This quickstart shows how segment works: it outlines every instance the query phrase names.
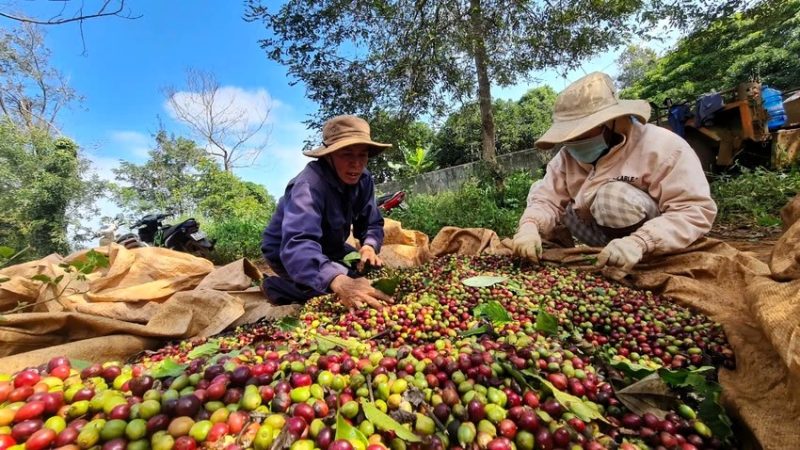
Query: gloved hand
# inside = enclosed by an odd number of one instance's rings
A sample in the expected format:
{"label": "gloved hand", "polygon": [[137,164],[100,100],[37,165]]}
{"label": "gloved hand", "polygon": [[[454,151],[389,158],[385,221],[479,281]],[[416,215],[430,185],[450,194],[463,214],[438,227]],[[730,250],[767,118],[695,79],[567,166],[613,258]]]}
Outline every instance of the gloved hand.
{"label": "gloved hand", "polygon": [[514,255],[529,259],[537,263],[542,253],[542,243],[538,228],[534,223],[526,222],[520,228],[513,238],[513,244],[512,244]]}
{"label": "gloved hand", "polygon": [[598,256],[597,265],[601,267],[610,266],[620,267],[625,271],[630,271],[643,257],[643,248],[635,238],[629,236],[624,238],[614,239],[608,243]]}

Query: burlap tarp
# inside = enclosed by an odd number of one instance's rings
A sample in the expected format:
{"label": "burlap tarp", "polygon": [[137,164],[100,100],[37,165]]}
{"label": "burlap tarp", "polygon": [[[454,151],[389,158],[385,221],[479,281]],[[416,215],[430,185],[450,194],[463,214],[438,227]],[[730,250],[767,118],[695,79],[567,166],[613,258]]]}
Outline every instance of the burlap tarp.
{"label": "burlap tarp", "polygon": [[[64,295],[61,301],[46,301],[54,295],[29,277],[38,273],[58,276],[60,258],[52,257],[0,271],[11,280],[0,285],[0,311],[10,309],[20,301],[38,301],[36,312],[8,314],[0,325],[0,355],[15,355],[0,359],[4,372],[44,362],[51,356],[60,355],[98,361],[121,358],[146,348],[156,347],[166,339],[210,335],[237,324],[255,321],[262,317],[278,317],[293,311],[292,307],[279,307],[269,304],[251,284],[261,276],[246,259],[216,269],[206,260],[161,249],[126,250],[118,246],[110,247],[111,267],[91,275],[87,281],[70,284],[80,294]],[[750,430],[761,447],[769,450],[800,449],[800,256],[800,221],[789,227],[774,248],[770,266],[720,241],[705,238],[678,254],[647,260],[629,274],[607,269],[606,275],[636,287],[665,295],[679,303],[693,307],[722,324],[736,355],[737,370],[720,370],[726,406],[742,426],[737,431],[746,438]],[[424,234],[403,229],[398,222],[386,220],[386,242],[381,254],[386,264],[395,267],[415,266],[441,255],[510,254],[509,240],[500,239],[492,230],[445,227],[430,243]],[[596,248],[546,249],[542,260],[592,271],[585,256],[598,252]],[[81,252],[67,260],[84,257]]]}
{"label": "burlap tarp", "polygon": [[[74,273],[66,273],[60,265],[85,259],[87,250],[63,258],[56,255],[0,270],[0,278],[10,278],[0,285],[0,365],[3,371],[12,371],[41,363],[56,355],[95,361],[124,358],[144,349],[159,347],[166,340],[209,336],[238,325],[254,322],[262,318],[278,318],[297,311],[298,305],[275,305],[266,300],[257,286],[262,275],[246,258],[216,269],[210,261],[187,254],[159,248],[128,249],[113,245],[94,249],[108,257],[110,267],[90,273],[85,280],[79,280]],[[386,239],[381,255],[389,266],[406,267],[422,264],[430,259],[427,236],[417,231],[403,230],[399,222],[387,219],[385,229]],[[31,278],[36,275],[46,275],[52,279],[64,275],[56,291]],[[6,313],[22,303],[32,304],[24,312]]]}

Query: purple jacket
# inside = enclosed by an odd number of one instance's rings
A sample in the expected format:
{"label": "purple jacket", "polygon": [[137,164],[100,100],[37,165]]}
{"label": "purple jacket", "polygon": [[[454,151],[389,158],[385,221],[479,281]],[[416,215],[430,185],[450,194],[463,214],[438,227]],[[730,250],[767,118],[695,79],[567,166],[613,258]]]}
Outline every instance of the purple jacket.
{"label": "purple jacket", "polygon": [[354,250],[351,246],[346,244],[352,226],[353,235],[364,245],[370,245],[379,253],[384,237],[383,227],[384,221],[376,205],[373,178],[366,169],[356,186],[348,186],[341,182],[332,167],[325,161],[317,160],[311,162],[290,182],[278,203],[277,208],[263,234],[261,250],[266,260],[278,274],[288,278],[297,283],[308,286],[320,292],[328,292],[330,282],[338,275],[348,273],[347,267],[335,261],[341,261],[346,254]]}

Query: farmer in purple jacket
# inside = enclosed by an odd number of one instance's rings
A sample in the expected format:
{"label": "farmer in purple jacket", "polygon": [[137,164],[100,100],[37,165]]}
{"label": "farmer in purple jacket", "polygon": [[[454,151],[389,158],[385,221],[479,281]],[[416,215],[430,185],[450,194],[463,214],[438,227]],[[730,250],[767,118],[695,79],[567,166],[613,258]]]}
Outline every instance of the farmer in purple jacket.
{"label": "farmer in purple jacket", "polygon": [[324,124],[322,146],[303,154],[318,159],[309,163],[288,185],[269,224],[264,231],[261,249],[266,260],[277,275],[265,278],[261,289],[269,299],[281,303],[304,301],[316,296],[334,292],[343,304],[350,309],[361,308],[365,304],[378,309],[391,298],[371,286],[370,282],[342,263],[343,257],[356,250],[346,243],[351,231],[361,244],[359,265],[369,264],[376,268],[383,264],[377,255],[384,240],[383,219],[376,205],[373,176],[366,169],[367,161],[392,145],[372,142],[368,123],[361,118],[346,115],[332,118]]}

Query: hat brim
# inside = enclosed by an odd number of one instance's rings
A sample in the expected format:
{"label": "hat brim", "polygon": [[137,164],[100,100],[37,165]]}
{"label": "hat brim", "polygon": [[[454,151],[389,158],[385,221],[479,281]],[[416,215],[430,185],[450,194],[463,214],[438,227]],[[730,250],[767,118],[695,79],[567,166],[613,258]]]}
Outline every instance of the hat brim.
{"label": "hat brim", "polygon": [[329,146],[324,146],[318,147],[312,150],[302,152],[305,156],[317,158],[334,152],[353,145],[362,144],[368,145],[369,157],[374,157],[393,145],[389,144],[380,143],[360,138],[348,138],[340,140]]}
{"label": "hat brim", "polygon": [[552,148],[558,144],[572,140],[603,123],[621,116],[631,115],[635,117],[643,123],[647,122],[651,114],[651,108],[648,102],[643,100],[619,100],[617,104],[585,117],[573,120],[556,122],[533,144],[538,148],[547,150]]}

